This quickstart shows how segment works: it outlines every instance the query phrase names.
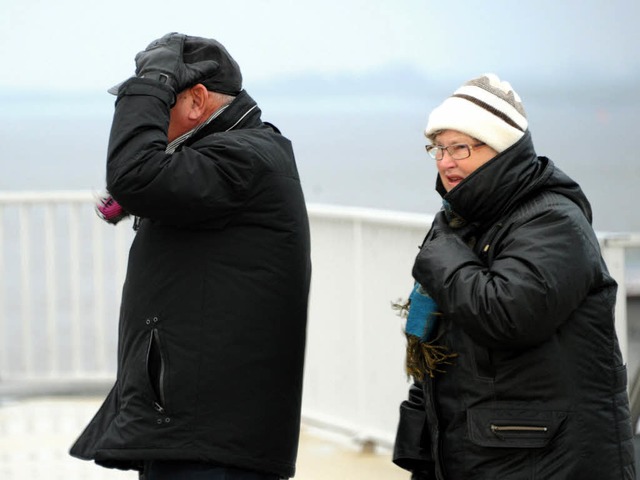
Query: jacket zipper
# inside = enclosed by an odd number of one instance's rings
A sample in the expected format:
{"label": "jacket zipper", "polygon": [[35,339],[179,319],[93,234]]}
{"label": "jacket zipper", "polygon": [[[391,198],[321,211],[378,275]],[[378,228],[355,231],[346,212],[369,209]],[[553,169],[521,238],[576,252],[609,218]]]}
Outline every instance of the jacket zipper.
{"label": "jacket zipper", "polygon": [[159,370],[157,373],[157,378],[149,377],[152,386],[152,390],[156,393],[158,398],[153,401],[153,408],[159,413],[165,413],[164,405],[166,405],[165,398],[164,380],[165,376],[165,364],[162,352],[159,333],[158,329],[154,328],[151,332],[149,351],[148,355],[152,355],[152,350],[155,350],[158,358],[159,366]]}
{"label": "jacket zipper", "polygon": [[[165,363],[162,357],[162,352],[158,329],[153,330],[154,337],[157,343],[157,346],[159,350],[161,361],[159,376],[158,380],[159,394],[160,398],[159,398],[161,405],[166,405],[165,398],[164,384],[165,370]],[[160,407],[164,412],[164,408]]]}
{"label": "jacket zipper", "polygon": [[541,432],[543,433],[548,431],[548,428],[544,426],[535,426],[513,425],[499,425],[491,424],[490,428],[493,433],[512,432]]}
{"label": "jacket zipper", "polygon": [[489,262],[489,251],[494,241],[498,231],[502,226],[502,222],[496,222],[490,229],[485,236],[481,237],[485,239],[483,240],[481,249],[480,247],[480,243],[478,243],[477,248],[479,248],[478,255],[486,261]]}
{"label": "jacket zipper", "polygon": [[[436,419],[436,424],[434,427],[437,431],[439,430],[440,416],[440,408],[436,403],[435,396],[436,398],[437,379],[425,380],[430,382],[430,386],[428,400],[430,403],[431,409]],[[436,452],[437,456],[436,465],[436,476],[438,476],[438,471],[444,477],[446,477],[443,452],[443,439],[441,434],[437,434]]]}

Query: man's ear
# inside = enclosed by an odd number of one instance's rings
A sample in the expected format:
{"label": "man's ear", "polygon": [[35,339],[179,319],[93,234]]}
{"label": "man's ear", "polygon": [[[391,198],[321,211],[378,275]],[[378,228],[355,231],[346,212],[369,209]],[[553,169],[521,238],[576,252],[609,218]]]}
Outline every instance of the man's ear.
{"label": "man's ear", "polygon": [[201,117],[207,113],[209,94],[205,86],[201,84],[197,84],[190,89],[191,103],[188,114],[190,120],[197,121],[201,119]]}

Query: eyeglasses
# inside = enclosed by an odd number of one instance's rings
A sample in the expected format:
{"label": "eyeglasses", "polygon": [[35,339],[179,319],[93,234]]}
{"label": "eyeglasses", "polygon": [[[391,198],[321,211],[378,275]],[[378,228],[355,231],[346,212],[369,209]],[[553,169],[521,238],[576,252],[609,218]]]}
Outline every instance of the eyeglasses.
{"label": "eyeglasses", "polygon": [[471,150],[478,147],[486,145],[485,143],[479,143],[474,145],[462,144],[454,144],[446,147],[437,145],[426,145],[425,147],[428,154],[437,161],[441,161],[444,156],[444,151],[447,151],[451,158],[455,160],[460,160],[468,158],[471,154]]}

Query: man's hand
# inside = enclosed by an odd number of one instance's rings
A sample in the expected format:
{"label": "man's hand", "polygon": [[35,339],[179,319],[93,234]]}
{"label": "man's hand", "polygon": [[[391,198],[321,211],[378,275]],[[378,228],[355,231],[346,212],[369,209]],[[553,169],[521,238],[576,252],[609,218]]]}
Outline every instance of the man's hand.
{"label": "man's hand", "polygon": [[189,64],[184,64],[183,49],[186,35],[175,33],[170,33],[150,43],[146,49],[138,53],[135,58],[136,66],[136,76],[156,80],[171,87],[175,94],[202,81],[211,76],[218,70],[219,64],[212,60],[203,61]]}

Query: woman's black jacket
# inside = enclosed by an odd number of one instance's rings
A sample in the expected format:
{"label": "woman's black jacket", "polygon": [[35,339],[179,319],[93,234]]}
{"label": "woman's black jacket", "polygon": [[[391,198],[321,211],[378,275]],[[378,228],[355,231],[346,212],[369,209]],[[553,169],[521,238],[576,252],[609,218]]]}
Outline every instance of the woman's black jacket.
{"label": "woman's black jacket", "polygon": [[412,386],[408,400],[402,405],[393,461],[406,469],[423,472],[421,478],[456,479],[528,479],[634,480],[633,439],[628,406],[626,373],[614,327],[614,308],[617,285],[607,272],[591,222],[590,205],[578,185],[543,157],[536,157],[529,132],[516,144],[479,168],[447,194],[438,180],[437,189],[467,225],[452,230],[440,212],[415,261],[413,275],[435,301],[443,314],[436,342],[459,356],[432,379],[428,377]]}

